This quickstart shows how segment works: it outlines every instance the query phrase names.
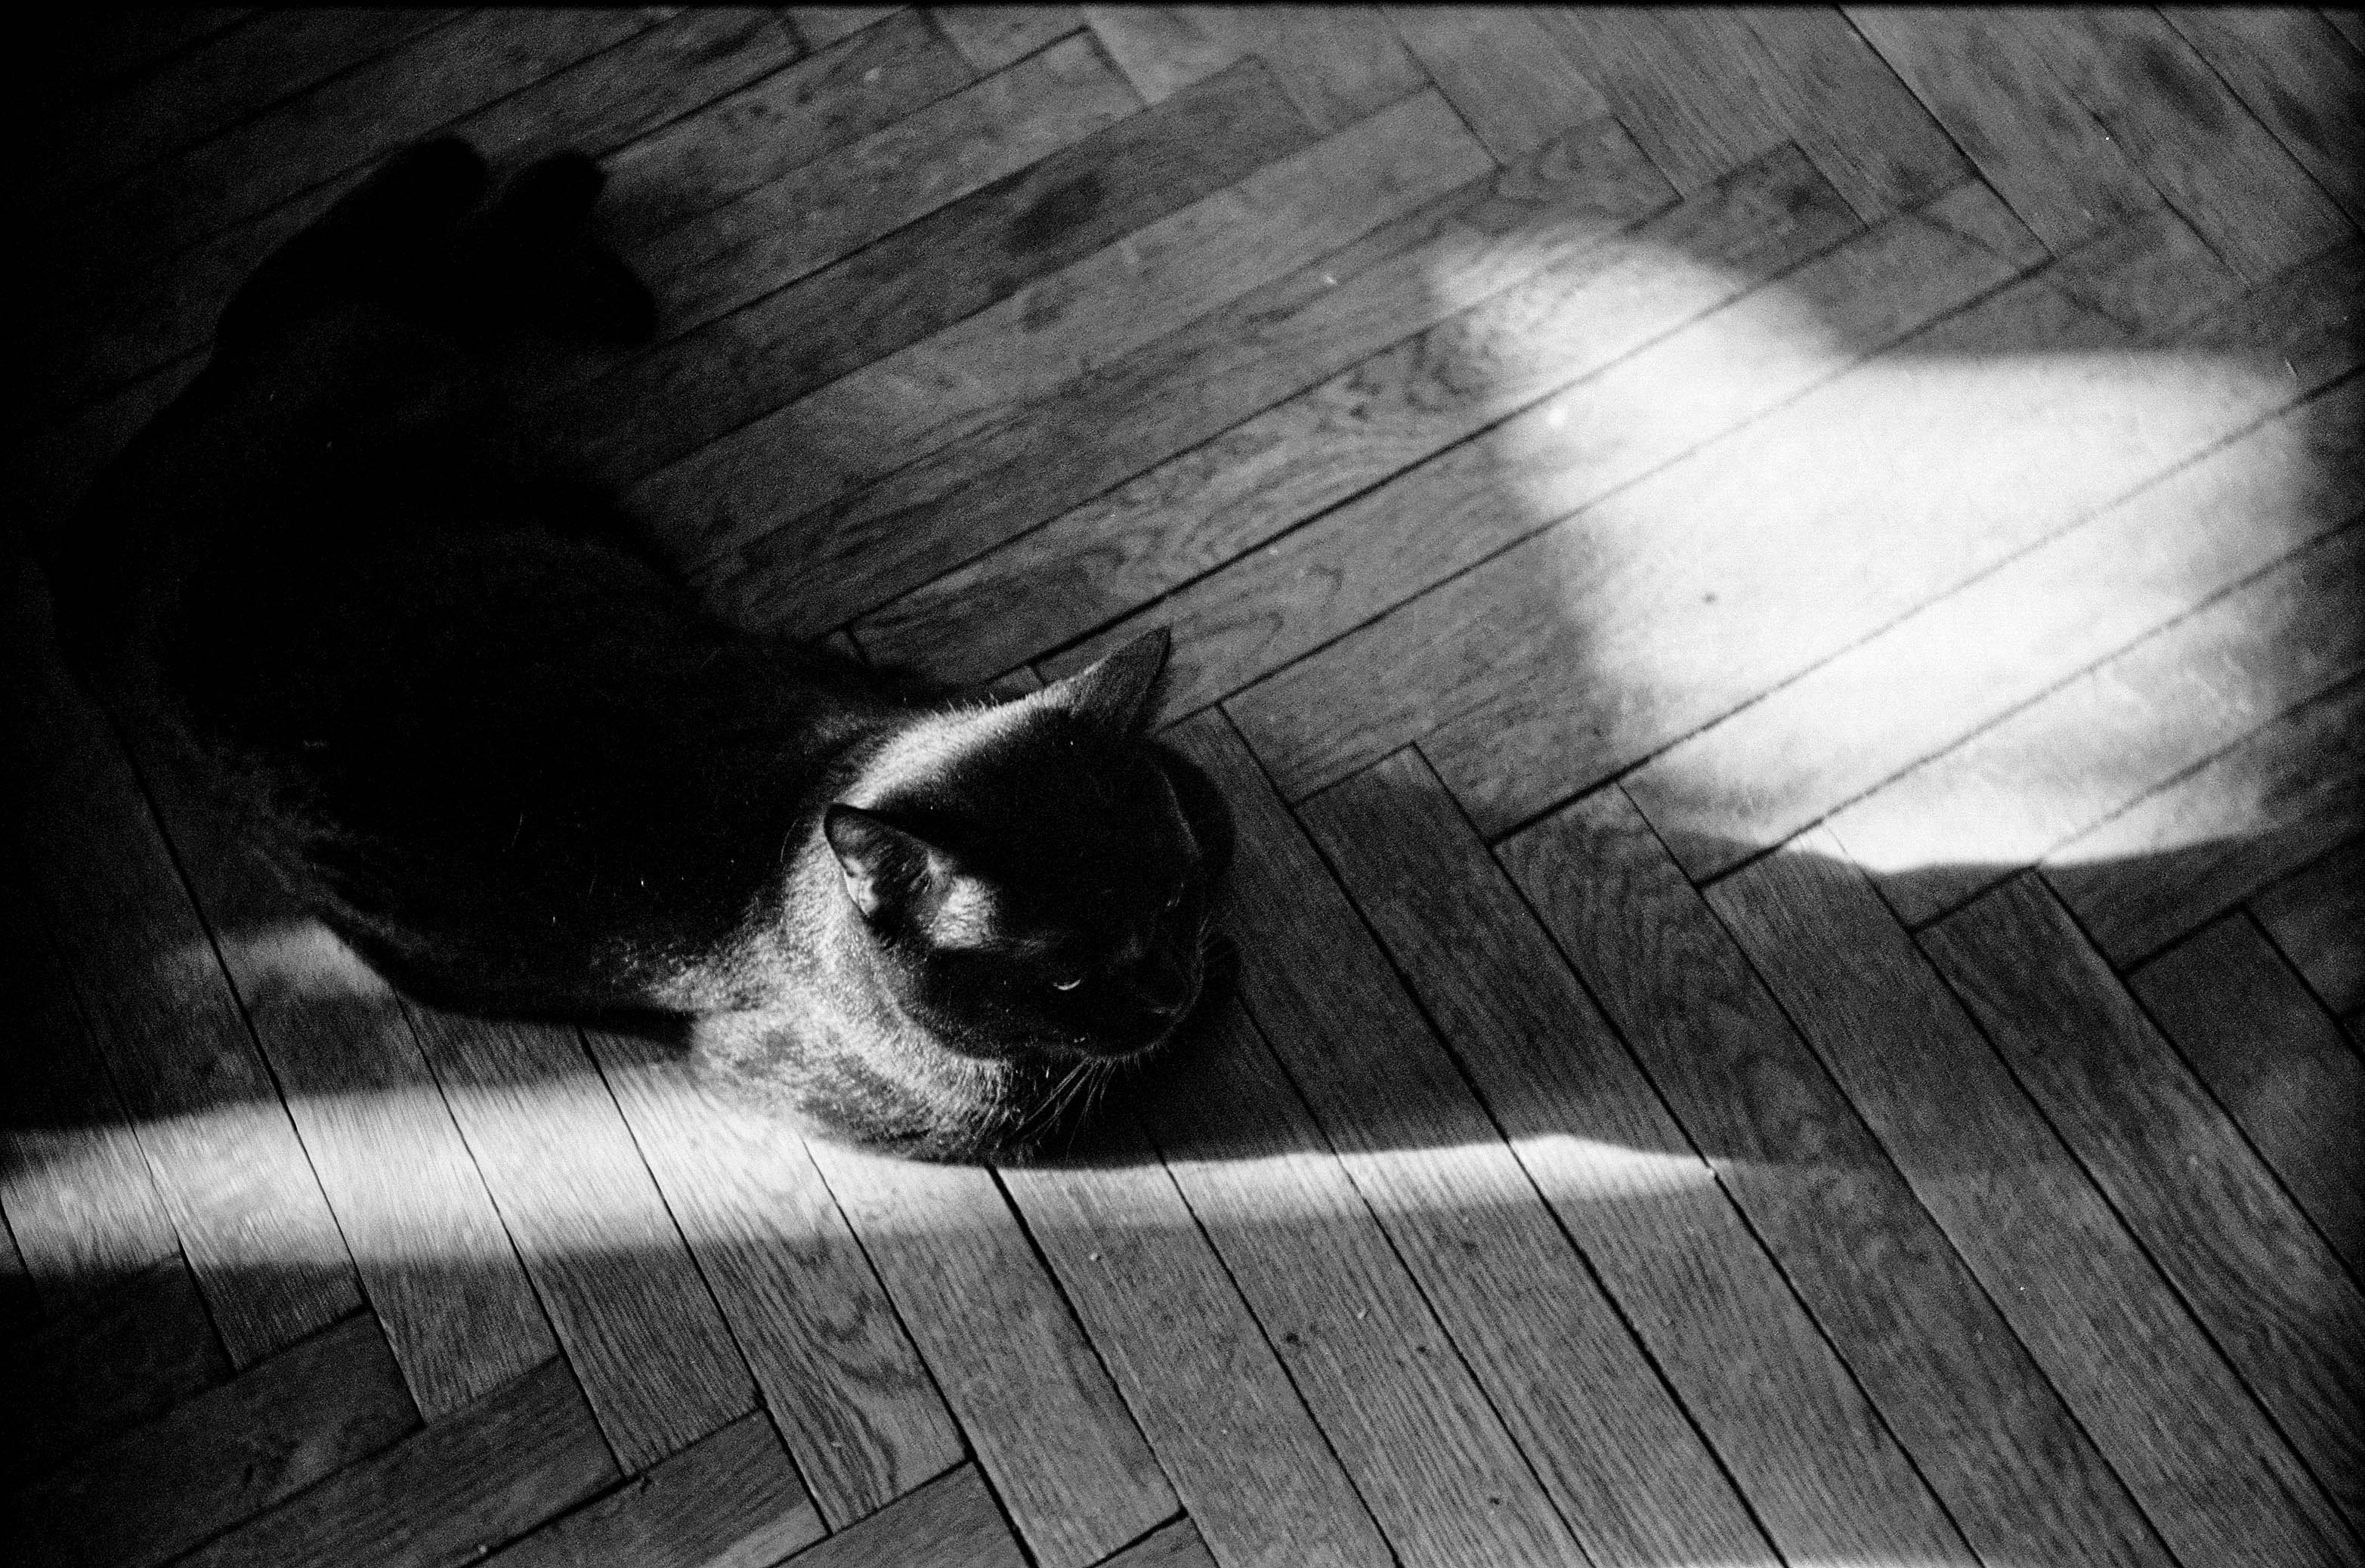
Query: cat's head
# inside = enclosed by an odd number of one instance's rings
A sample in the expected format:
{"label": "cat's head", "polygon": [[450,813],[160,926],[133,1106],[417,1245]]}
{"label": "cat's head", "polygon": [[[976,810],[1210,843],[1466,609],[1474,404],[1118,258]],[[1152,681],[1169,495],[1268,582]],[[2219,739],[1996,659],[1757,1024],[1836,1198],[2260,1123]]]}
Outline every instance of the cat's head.
{"label": "cat's head", "polygon": [[[1005,1068],[981,1075],[1020,1101],[1075,1066],[1112,1063],[1146,1053],[1171,1036],[1200,995],[1214,856],[1205,815],[1185,809],[1178,760],[1143,737],[1168,640],[1158,631],[1041,691],[990,709],[932,717],[890,740],[825,812],[822,827],[880,999],[938,1048],[969,1061]],[[1032,1108],[1016,1103],[984,1109],[1023,1116]]]}

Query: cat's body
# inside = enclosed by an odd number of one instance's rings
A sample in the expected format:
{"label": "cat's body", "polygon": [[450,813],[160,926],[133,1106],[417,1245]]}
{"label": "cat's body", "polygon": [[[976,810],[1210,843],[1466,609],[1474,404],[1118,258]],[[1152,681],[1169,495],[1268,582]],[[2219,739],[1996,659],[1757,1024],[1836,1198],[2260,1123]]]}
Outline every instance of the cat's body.
{"label": "cat's body", "polygon": [[226,314],[214,364],[104,477],[50,563],[68,644],[140,732],[196,763],[286,882],[391,980],[424,1000],[474,1012],[571,1017],[656,1013],[695,1023],[701,1059],[844,1134],[925,1155],[962,1156],[1024,1144],[1056,1083],[1164,1039],[1197,994],[1209,861],[1170,759],[1135,736],[1164,645],[1149,642],[1019,703],[929,701],[829,654],[724,627],[649,563],[600,497],[532,462],[493,393],[487,342],[540,292],[620,336],[646,330],[648,306],[626,274],[571,233],[599,182],[582,159],[537,165],[488,215],[473,215],[484,174],[466,148],[443,142],[407,153],[262,269]]}

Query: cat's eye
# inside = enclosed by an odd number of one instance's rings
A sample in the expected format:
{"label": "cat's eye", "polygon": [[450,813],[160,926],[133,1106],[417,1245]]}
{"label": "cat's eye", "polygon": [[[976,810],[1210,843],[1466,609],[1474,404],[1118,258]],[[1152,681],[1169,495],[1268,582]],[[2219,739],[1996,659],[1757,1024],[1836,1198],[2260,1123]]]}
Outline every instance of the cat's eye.
{"label": "cat's eye", "polygon": [[1071,992],[1082,984],[1084,977],[1080,975],[1069,978],[1055,980],[1050,982],[1053,990],[1063,992]]}

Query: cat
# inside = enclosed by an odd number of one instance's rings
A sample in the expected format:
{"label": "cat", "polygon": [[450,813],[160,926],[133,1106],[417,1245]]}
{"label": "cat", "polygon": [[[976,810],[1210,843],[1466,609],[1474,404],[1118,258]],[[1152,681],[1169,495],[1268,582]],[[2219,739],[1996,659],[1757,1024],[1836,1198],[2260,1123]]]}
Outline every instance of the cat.
{"label": "cat", "polygon": [[818,648],[741,632],[706,614],[606,497],[541,450],[498,391],[503,346],[539,330],[642,342],[656,319],[647,290],[586,227],[604,175],[578,152],[532,163],[488,203],[489,170],[467,143],[445,139],[401,151],[259,267],[224,311],[209,364],[101,478],[46,560],[67,653],[142,738],[200,774],[286,887],[397,988],[432,1005],[496,1016],[672,1022],[699,1070],[835,1136],[925,1159],[1020,1158],[1041,1143],[1082,1087],[1170,1040],[1201,995],[1227,829],[1220,803],[1180,757],[1143,736],[1168,644],[1158,631],[1028,696],[994,701],[924,691]]}

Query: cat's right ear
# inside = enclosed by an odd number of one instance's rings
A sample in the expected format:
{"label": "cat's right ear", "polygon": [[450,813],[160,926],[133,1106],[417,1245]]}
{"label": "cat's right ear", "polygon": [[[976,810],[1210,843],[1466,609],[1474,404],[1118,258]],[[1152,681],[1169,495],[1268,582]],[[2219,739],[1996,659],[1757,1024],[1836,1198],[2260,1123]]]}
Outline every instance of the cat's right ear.
{"label": "cat's right ear", "polygon": [[926,842],[862,808],[834,803],[824,811],[824,834],[838,861],[850,899],[867,921],[876,922],[888,913],[906,905],[929,886],[934,873],[933,852]]}
{"label": "cat's right ear", "polygon": [[1171,650],[1171,633],[1163,627],[1151,630],[1092,665],[1043,689],[1027,700],[1045,706],[1063,708],[1079,718],[1122,735],[1134,733],[1147,722],[1153,708],[1160,678]]}

